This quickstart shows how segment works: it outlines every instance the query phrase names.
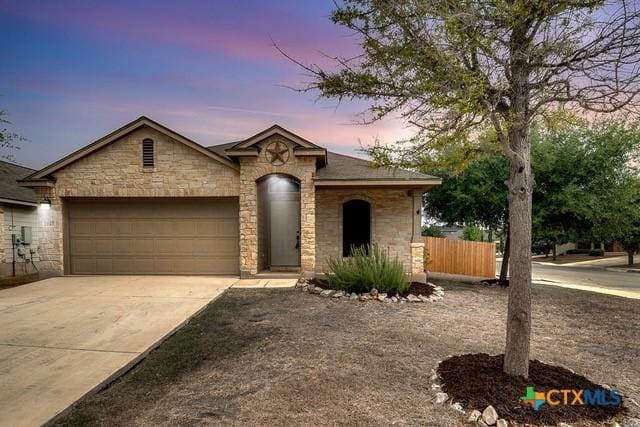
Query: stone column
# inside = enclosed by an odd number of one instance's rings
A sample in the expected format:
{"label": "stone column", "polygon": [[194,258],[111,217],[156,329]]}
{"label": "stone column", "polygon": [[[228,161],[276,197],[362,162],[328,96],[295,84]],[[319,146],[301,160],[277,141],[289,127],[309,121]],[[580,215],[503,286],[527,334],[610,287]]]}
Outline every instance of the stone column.
{"label": "stone column", "polygon": [[413,280],[422,281],[426,281],[426,276],[424,273],[424,258],[425,246],[424,239],[421,234],[422,230],[422,200],[423,190],[418,189],[416,190],[411,190],[410,195],[413,199],[413,206],[412,215],[413,227],[412,240],[410,244],[411,250],[411,273]]}
{"label": "stone column", "polygon": [[241,278],[246,278],[251,276],[257,274],[258,245],[257,240],[257,183],[241,169],[239,203],[239,219],[240,241],[240,274]]}
{"label": "stone column", "polygon": [[36,230],[37,236],[39,261],[38,266],[43,275],[60,275],[64,274],[64,240],[63,217],[63,200],[57,193],[55,188],[47,187],[35,187],[35,191],[39,200],[43,200],[46,196],[51,202],[51,206],[47,209],[40,205],[37,210],[37,225]]}
{"label": "stone column", "polygon": [[309,174],[301,183],[301,271],[304,276],[312,277],[314,275],[316,259],[315,212],[315,189],[311,174]]}

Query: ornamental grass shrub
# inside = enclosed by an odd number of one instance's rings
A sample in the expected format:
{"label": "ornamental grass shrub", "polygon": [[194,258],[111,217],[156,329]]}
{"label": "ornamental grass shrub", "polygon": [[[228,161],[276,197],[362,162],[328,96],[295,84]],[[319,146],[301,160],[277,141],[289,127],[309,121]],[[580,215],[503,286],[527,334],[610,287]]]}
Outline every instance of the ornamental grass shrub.
{"label": "ornamental grass shrub", "polygon": [[367,292],[374,288],[380,292],[396,294],[409,288],[409,283],[402,264],[397,256],[391,259],[387,251],[383,250],[376,245],[351,247],[351,256],[347,257],[331,258],[328,261],[329,272],[328,277],[329,286],[333,289],[359,293]]}

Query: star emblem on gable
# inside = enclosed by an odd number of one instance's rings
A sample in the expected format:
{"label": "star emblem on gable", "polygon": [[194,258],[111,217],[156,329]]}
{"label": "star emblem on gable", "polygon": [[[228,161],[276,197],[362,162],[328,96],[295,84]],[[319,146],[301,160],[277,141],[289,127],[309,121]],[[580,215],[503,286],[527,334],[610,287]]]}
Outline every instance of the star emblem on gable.
{"label": "star emblem on gable", "polygon": [[266,158],[272,165],[279,166],[284,164],[288,161],[290,153],[288,148],[285,144],[280,141],[274,141],[269,144],[266,149]]}

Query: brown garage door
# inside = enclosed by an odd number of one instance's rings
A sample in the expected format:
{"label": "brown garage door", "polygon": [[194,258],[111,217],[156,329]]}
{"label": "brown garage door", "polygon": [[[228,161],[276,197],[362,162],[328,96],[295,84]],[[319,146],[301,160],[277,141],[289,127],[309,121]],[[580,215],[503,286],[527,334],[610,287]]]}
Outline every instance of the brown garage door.
{"label": "brown garage door", "polygon": [[159,200],[139,199],[130,200],[109,199],[105,200],[75,200],[67,202],[69,267],[71,274],[239,274],[238,199],[163,199]]}

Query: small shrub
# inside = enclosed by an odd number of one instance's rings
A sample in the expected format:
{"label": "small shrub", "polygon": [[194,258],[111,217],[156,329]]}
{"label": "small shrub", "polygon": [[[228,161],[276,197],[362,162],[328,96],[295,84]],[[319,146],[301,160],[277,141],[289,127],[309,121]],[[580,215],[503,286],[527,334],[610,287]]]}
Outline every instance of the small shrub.
{"label": "small shrub", "polygon": [[604,256],[604,251],[600,249],[589,250],[589,256],[593,256],[596,257],[600,256]]}
{"label": "small shrub", "polygon": [[463,240],[470,241],[482,241],[483,239],[483,233],[482,229],[476,226],[465,226],[463,230]]}
{"label": "small shrub", "polygon": [[424,225],[422,229],[422,236],[437,237],[444,237],[444,234],[441,227],[434,225]]}
{"label": "small shrub", "polygon": [[352,247],[350,257],[342,258],[329,258],[328,265],[330,273],[328,276],[329,286],[334,289],[357,293],[368,292],[375,287],[379,292],[390,293],[398,293],[407,290],[409,285],[403,266],[397,257],[390,259],[388,253],[375,245],[369,246]]}

